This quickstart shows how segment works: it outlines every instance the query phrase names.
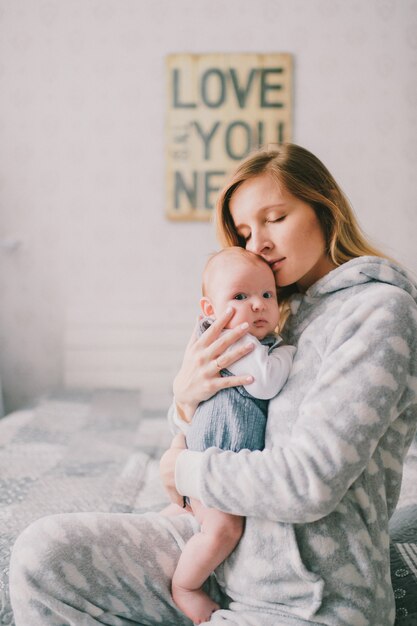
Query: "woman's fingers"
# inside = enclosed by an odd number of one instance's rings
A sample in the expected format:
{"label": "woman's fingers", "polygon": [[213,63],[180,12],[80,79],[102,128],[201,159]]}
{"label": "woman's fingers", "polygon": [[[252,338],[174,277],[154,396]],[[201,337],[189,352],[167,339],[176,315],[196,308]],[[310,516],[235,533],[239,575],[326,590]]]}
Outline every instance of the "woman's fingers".
{"label": "woman's fingers", "polygon": [[217,393],[219,390],[232,387],[250,385],[254,380],[253,376],[249,375],[241,376],[226,376],[217,378],[213,380],[212,384],[213,394]]}
{"label": "woman's fingers", "polygon": [[208,346],[214,342],[220,335],[232,318],[235,312],[233,308],[229,307],[223,314],[219,316],[201,336],[199,340],[202,346]]}
{"label": "woman's fingers", "polygon": [[236,348],[232,348],[225,354],[226,350],[248,333],[248,325],[245,323],[236,328],[228,330],[212,343],[208,349],[208,355],[210,360],[217,360],[222,369],[227,366],[225,363],[230,364],[237,360],[252,350],[255,345],[249,341],[247,343],[243,342]]}
{"label": "woman's fingers", "polygon": [[222,369],[226,369],[235,362],[237,361],[253,350],[255,346],[253,342],[248,341],[242,345],[239,344],[236,348],[232,348],[226,352],[224,352],[224,346],[220,345],[219,349],[220,351],[220,355],[213,359],[213,363],[218,372]]}

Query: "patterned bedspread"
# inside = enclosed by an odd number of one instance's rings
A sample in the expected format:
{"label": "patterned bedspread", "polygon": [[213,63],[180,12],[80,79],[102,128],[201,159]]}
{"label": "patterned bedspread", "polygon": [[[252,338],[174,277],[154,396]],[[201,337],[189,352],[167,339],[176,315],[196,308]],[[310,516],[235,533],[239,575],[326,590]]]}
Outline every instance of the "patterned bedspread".
{"label": "patterned bedspread", "polygon": [[[139,394],[132,392],[103,391],[88,395],[77,395],[44,399],[34,410],[18,412],[0,421],[0,624],[14,626],[8,595],[8,571],[11,548],[19,532],[38,517],[59,512],[93,511],[134,512],[161,509],[167,501],[159,479],[159,457],[168,446],[171,438],[164,415],[141,415]],[[417,446],[413,446],[407,462],[399,512],[393,518],[392,573],[397,603],[397,626],[416,626],[417,622]]]}
{"label": "patterned bedspread", "polygon": [[163,508],[167,501],[159,479],[159,457],[168,446],[171,438],[165,417],[141,417],[139,395],[132,392],[99,392],[90,396],[77,395],[70,398],[52,398],[42,402],[32,411],[22,411],[0,420],[0,625],[14,625],[8,594],[8,571],[11,548],[17,535],[30,523],[39,517],[60,512],[91,511],[138,512],[144,510]]}

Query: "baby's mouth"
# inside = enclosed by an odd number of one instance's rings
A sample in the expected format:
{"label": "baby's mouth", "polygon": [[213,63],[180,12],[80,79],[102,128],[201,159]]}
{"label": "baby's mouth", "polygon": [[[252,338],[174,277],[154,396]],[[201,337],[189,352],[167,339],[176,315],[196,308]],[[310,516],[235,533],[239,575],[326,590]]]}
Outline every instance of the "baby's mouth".
{"label": "baby's mouth", "polygon": [[257,326],[262,326],[268,323],[267,320],[262,318],[254,321],[254,326],[259,327]]}

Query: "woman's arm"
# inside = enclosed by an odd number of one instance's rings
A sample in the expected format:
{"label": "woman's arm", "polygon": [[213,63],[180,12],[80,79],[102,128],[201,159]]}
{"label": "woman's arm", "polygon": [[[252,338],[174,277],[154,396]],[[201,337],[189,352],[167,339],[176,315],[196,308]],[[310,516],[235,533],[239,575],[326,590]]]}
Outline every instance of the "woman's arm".
{"label": "woman's arm", "polygon": [[[261,451],[241,451],[237,453],[210,448],[204,452],[183,451],[176,461],[176,483],[179,493],[200,499],[205,505],[239,515],[260,517],[285,522],[299,523],[317,520],[333,511],[348,489],[369,463],[381,438],[394,420],[412,404],[416,402],[417,384],[417,316],[415,302],[406,294],[388,289],[356,301],[351,298],[339,315],[339,323],[329,341],[315,383],[307,386],[308,392],[302,403],[288,444]],[[401,468],[401,459],[395,459],[392,451],[386,450],[386,459],[398,472]],[[297,368],[301,394],[303,381],[311,377],[311,372]],[[400,437],[407,424],[399,422],[396,426]]]}
{"label": "woman's arm", "polygon": [[231,309],[217,319],[201,336],[197,338],[197,326],[195,329],[186,348],[181,368],[174,380],[173,388],[177,410],[181,418],[187,422],[191,421],[193,415],[199,403],[210,398],[221,389],[247,384],[253,380],[249,372],[243,375],[227,377],[220,377],[220,369],[227,368],[234,362],[250,352],[253,348],[252,342],[240,343],[238,347],[231,349],[225,354],[226,349],[248,333],[248,325],[241,325],[225,333],[221,333],[235,312]]}

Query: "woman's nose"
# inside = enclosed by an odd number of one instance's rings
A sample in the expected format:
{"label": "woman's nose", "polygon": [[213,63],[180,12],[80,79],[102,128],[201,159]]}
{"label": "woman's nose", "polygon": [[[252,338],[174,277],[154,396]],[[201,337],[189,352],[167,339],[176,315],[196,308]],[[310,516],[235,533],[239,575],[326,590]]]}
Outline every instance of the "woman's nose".
{"label": "woman's nose", "polygon": [[248,250],[256,254],[260,255],[264,253],[272,248],[272,243],[266,236],[266,234],[261,231],[257,232],[252,232],[251,236],[246,246]]}

